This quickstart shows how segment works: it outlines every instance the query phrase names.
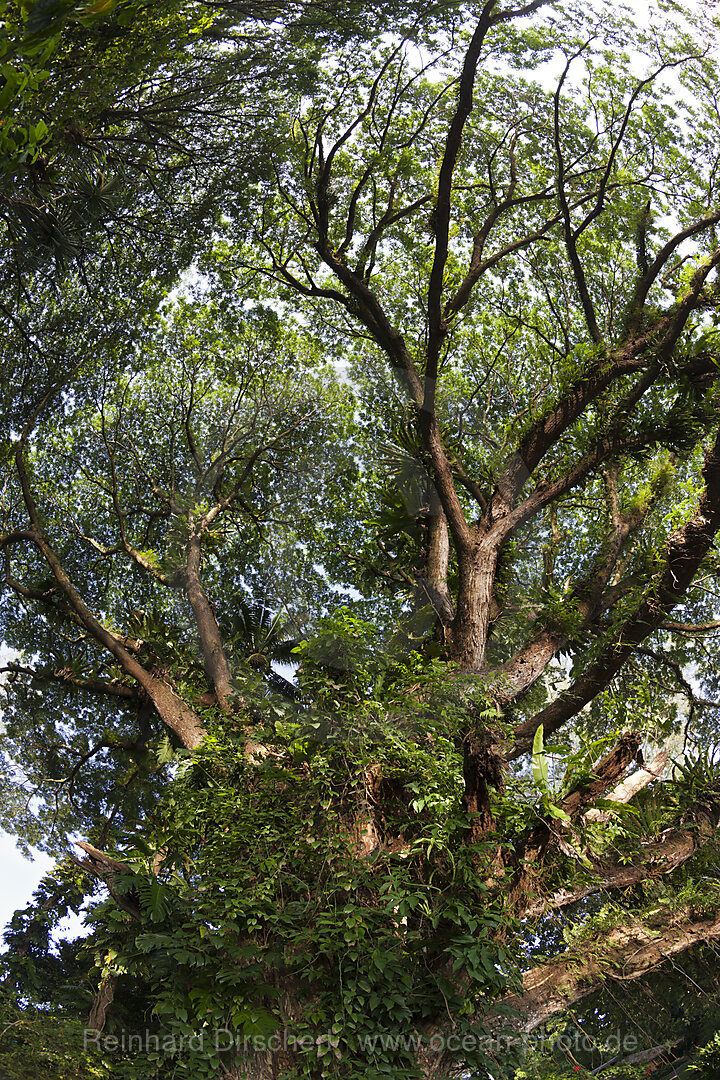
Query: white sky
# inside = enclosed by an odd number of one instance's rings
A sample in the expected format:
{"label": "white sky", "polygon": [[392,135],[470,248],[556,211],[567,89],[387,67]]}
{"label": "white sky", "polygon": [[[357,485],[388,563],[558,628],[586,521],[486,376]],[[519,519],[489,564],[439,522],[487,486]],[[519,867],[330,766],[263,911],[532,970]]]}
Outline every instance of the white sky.
{"label": "white sky", "polygon": [[33,863],[23,857],[17,849],[13,838],[0,833],[0,868],[1,872],[0,901],[0,927],[5,927],[15,910],[28,902],[41,877],[52,867],[54,861],[42,853],[37,852]]}
{"label": "white sky", "polygon": [[[33,861],[27,859],[18,851],[13,837],[0,833],[0,936],[16,910],[27,906],[42,877],[54,866],[54,860],[42,852],[33,849]],[[84,932],[81,917],[70,916],[59,925],[56,936],[75,938]],[[5,951],[5,947],[0,940],[0,952]]]}

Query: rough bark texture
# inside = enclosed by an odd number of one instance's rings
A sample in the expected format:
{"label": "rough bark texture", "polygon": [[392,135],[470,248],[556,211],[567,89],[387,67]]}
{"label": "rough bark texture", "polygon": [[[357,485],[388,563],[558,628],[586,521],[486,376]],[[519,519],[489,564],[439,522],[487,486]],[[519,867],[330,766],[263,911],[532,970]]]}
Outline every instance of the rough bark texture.
{"label": "rough bark texture", "polygon": [[592,938],[554,960],[529,971],[523,978],[524,993],[506,1000],[506,1004],[516,1009],[520,1019],[517,1030],[527,1033],[600,987],[605,980],[633,981],[657,967],[667,959],[701,943],[720,938],[720,915],[718,911],[698,917],[689,909],[683,909],[647,924],[639,922],[610,930],[597,939]]}
{"label": "rough bark texture", "polygon": [[104,1029],[108,1011],[114,999],[115,989],[117,981],[116,977],[106,974],[102,979],[95,995],[87,1021],[87,1028],[99,1033]]}
{"label": "rough bark texture", "polygon": [[201,645],[206,669],[215,691],[218,703],[226,712],[229,708],[232,691],[232,679],[216,617],[200,578],[202,556],[200,535],[192,534],[188,542],[186,569],[186,590],[194,615]]}
{"label": "rough bark texture", "polygon": [[475,842],[494,826],[491,806],[491,789],[504,791],[503,761],[496,748],[490,743],[488,734],[473,733],[467,736],[465,743],[463,764],[464,784],[463,807],[471,820],[468,839],[471,844]]}
{"label": "rough bark texture", "polygon": [[[607,797],[611,802],[628,803],[636,794],[661,776],[667,765],[669,755],[667,750],[662,750],[646,765],[639,769],[610,792]],[[588,823],[594,822],[603,823],[610,819],[611,811],[596,809],[589,809],[583,816],[583,822]]]}
{"label": "rough bark texture", "polygon": [[447,627],[454,621],[455,611],[447,581],[450,553],[450,543],[446,518],[441,513],[430,517],[428,523],[429,538],[427,564],[426,589],[436,614],[442,626]]}
{"label": "rough bark texture", "polygon": [[464,671],[482,671],[485,661],[485,651],[492,607],[492,596],[498,553],[493,547],[474,545],[472,549],[461,557],[459,563],[457,612],[453,627],[452,659],[456,661]]}

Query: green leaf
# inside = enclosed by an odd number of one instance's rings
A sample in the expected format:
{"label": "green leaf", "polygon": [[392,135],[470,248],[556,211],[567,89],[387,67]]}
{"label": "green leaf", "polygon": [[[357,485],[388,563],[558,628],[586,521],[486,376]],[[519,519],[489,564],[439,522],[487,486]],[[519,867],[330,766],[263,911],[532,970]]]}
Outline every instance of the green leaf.
{"label": "green leaf", "polygon": [[542,791],[546,792],[548,787],[549,769],[548,759],[543,752],[543,725],[540,725],[536,731],[533,742],[532,757],[532,771],[535,781]]}

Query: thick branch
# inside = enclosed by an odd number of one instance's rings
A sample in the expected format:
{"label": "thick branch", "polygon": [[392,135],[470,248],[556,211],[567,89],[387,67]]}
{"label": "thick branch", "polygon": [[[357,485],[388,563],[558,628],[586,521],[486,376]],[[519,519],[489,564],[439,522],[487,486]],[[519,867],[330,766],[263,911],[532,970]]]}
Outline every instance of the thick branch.
{"label": "thick branch", "polygon": [[592,402],[615,381],[645,366],[647,361],[644,354],[650,342],[650,335],[635,341],[634,347],[618,352],[608,360],[595,364],[592,369],[579,378],[564,397],[530,429],[521,441],[516,452],[511,457],[498,480],[492,502],[495,516],[508,513],[522,488],[545,455]]}
{"label": "thick branch", "polygon": [[452,180],[462,140],[463,131],[473,105],[473,93],[478,61],[483,43],[492,22],[492,13],[497,4],[497,0],[488,0],[483,9],[465,57],[461,77],[457,105],[447,134],[438,183],[438,191],[433,220],[435,237],[435,253],[428,286],[428,322],[429,326],[426,375],[425,408],[434,411],[435,385],[440,347],[447,330],[442,317],[442,301],[443,281],[448,254]]}
{"label": "thick branch", "polygon": [[636,733],[629,733],[622,736],[617,746],[599,762],[593,766],[590,779],[568,794],[560,803],[561,809],[572,818],[606,792],[608,788],[625,770],[632,761],[642,762],[642,755],[640,751],[640,736]]}
{"label": "thick branch", "polygon": [[54,682],[75,689],[85,690],[89,692],[99,694],[131,700],[137,700],[137,691],[132,687],[116,681],[108,681],[97,679],[87,679],[76,675],[71,669],[33,669],[17,664],[10,664],[0,668],[0,673],[19,674],[25,675],[39,682]]}
{"label": "thick branch", "polygon": [[[642,767],[621,783],[607,796],[610,801],[620,803],[627,803],[641,790],[661,776],[667,764],[669,755],[667,750],[662,750],[646,765]],[[611,812],[592,808],[583,815],[584,823],[597,822],[604,823],[610,819]]]}
{"label": "thick branch", "polygon": [[419,430],[429,457],[436,488],[449,526],[459,547],[468,548],[472,543],[472,536],[455,486],[452,468],[444,448],[436,414],[423,409],[423,384],[403,337],[389,320],[377,297],[364,280],[350,269],[333,251],[324,237],[316,246],[323,260],[346,287],[356,302],[355,314],[370,332],[376,343],[382,348],[418,410],[419,416]]}
{"label": "thick branch", "polygon": [[142,912],[132,893],[118,892],[114,887],[115,878],[119,875],[133,874],[131,868],[107,855],[85,841],[76,841],[76,846],[81,848],[85,852],[87,857],[81,860],[74,860],[81,868],[90,872],[107,886],[111,895],[118,905],[138,922],[142,923]]}
{"label": "thick branch", "polygon": [[690,909],[656,915],[646,922],[637,921],[580,941],[579,945],[552,960],[527,972],[523,980],[524,994],[506,999],[505,1003],[518,1011],[520,1017],[519,1031],[528,1032],[601,987],[607,979],[626,981],[636,980],[661,965],[664,961],[697,945],[720,937],[720,915],[718,911],[699,917]]}
{"label": "thick branch", "polygon": [[429,518],[428,525],[429,539],[426,574],[419,579],[438,617],[443,625],[450,625],[455,617],[455,612],[447,581],[450,547],[447,523],[444,515],[434,515]]}
{"label": "thick branch", "polygon": [[218,702],[225,711],[229,709],[231,696],[233,692],[231,674],[215,614],[200,579],[201,555],[201,536],[194,534],[189,537],[186,566],[186,591],[195,617],[207,672],[212,682]]}
{"label": "thick branch", "polygon": [[87,1028],[100,1033],[104,1028],[108,1011],[114,999],[116,984],[117,980],[115,976],[105,975],[102,979],[95,995],[87,1022]]}
{"label": "thick branch", "polygon": [[707,453],[702,471],[704,487],[696,513],[685,525],[669,537],[666,547],[664,572],[633,616],[626,621],[592,664],[588,666],[571,687],[554,701],[515,729],[515,745],[508,759],[515,758],[529,749],[536,729],[542,724],[546,735],[555,731],[587,704],[607,686],[639,644],[655,630],[684,595],[711,546],[720,525],[720,432],[711,451]]}
{"label": "thick branch", "polygon": [[32,495],[23,458],[23,446],[21,441],[16,449],[16,463],[24,499],[31,523],[34,542],[44,557],[71,609],[92,638],[110,652],[119,662],[123,670],[145,690],[164,723],[176,734],[186,748],[193,749],[199,746],[206,733],[198,715],[175,692],[171,687],[147,671],[127,650],[118,638],[104,627],[100,623],[87,606],[69,578],[44,533],[39,514]]}
{"label": "thick branch", "polygon": [[504,526],[508,534],[535,514],[579,485],[603,463],[621,453],[641,449],[661,441],[666,435],[665,429],[650,429],[636,434],[624,435],[615,431],[598,440],[597,444],[566,473],[555,480],[542,483],[508,515],[504,522]]}
{"label": "thick branch", "polygon": [[596,880],[580,884],[573,888],[562,888],[548,896],[533,896],[522,910],[523,917],[538,917],[549,911],[568,906],[602,890],[630,888],[648,879],[668,875],[689,859],[710,837],[692,830],[667,829],[659,839],[643,844],[637,857],[631,862],[610,862],[598,859],[591,859]]}
{"label": "thick branch", "polygon": [[[457,105],[447,134],[438,183],[438,190],[433,219],[435,239],[435,253],[428,286],[428,339],[425,396],[425,409],[434,410],[438,360],[441,346],[447,330],[442,308],[443,283],[449,248],[452,183],[465,125],[472,111],[474,86],[480,52],[488,31],[493,25],[529,15],[545,4],[548,0],[534,0],[519,8],[496,12],[497,0],[488,0],[483,9],[465,57],[461,74]],[[468,296],[473,282],[472,277],[480,263],[483,238],[477,240],[467,290]],[[510,198],[499,208],[496,215],[491,215],[486,227],[485,237],[496,219],[514,201]],[[451,302],[453,310],[458,310],[466,302],[466,295],[455,309],[455,300]]]}
{"label": "thick branch", "polygon": [[[614,570],[623,547],[627,539],[643,520],[645,514],[639,511],[632,517],[622,519],[617,510],[616,478],[608,475],[607,481],[610,496],[613,530],[598,565],[567,597],[568,608],[573,604],[581,618],[578,631],[586,630],[604,609],[604,590]],[[547,625],[524,645],[497,673],[496,680],[499,694],[504,702],[514,701],[539,679],[551,661],[568,641],[568,633],[557,625]]]}

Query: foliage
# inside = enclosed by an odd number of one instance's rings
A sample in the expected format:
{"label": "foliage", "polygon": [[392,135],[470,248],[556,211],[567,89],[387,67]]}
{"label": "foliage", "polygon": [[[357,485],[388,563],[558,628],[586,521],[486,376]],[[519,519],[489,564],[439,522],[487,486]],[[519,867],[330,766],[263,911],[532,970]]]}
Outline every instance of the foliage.
{"label": "foliage", "polygon": [[16,1080],[32,1080],[39,1075],[52,1080],[97,1080],[110,1074],[97,1055],[82,1051],[84,1023],[80,1020],[70,1020],[63,1011],[53,1013],[28,1006],[19,1007],[3,992],[0,1013],[2,1044],[0,1051],[0,1074]]}
{"label": "foliage", "polygon": [[[712,942],[718,938],[717,534],[719,530],[717,77],[712,15],[661,3],[642,29],[614,6],[445,4],[244,3],[59,5],[7,5],[2,157],[7,384],[2,393],[0,552],[3,561],[1,826],[59,857],[57,870],[8,928],[2,987],[5,1068],[77,1076],[371,1078],[571,1076],[598,1068],[619,1078],[645,1075],[627,1046],[611,1066],[613,1038],[642,1030],[641,1055],[672,1039],[659,1069],[689,1057],[693,1025],[707,1043],[694,1064],[713,1069]],[[517,1030],[592,1037],[582,1053],[517,1038]],[[76,942],[52,942],[62,916],[84,906],[90,934]],[[79,1053],[88,1014],[98,1038]]]}
{"label": "foliage", "polygon": [[[407,678],[395,677],[390,695],[364,703],[365,720],[339,742],[324,717],[303,712],[294,720],[285,702],[255,705],[264,723],[282,735],[263,731],[263,742],[272,748],[261,770],[248,768],[236,731],[209,741],[191,763],[185,763],[155,827],[162,857],[159,878],[147,877],[148,854],[128,884],[140,897],[147,925],[132,932],[126,922],[98,940],[99,949],[110,958],[104,970],[137,977],[150,986],[162,1033],[175,1036],[178,1045],[193,1033],[228,1028],[236,1039],[266,1038],[278,1030],[282,1009],[275,974],[304,987],[305,1014],[293,1027],[293,1038],[309,1041],[298,1075],[312,1075],[319,1058],[332,1075],[414,1075],[412,1055],[402,1040],[430,1015],[439,986],[461,1030],[478,1034],[470,1003],[477,995],[501,995],[512,978],[509,951],[490,944],[493,932],[504,919],[501,908],[480,907],[472,901],[486,892],[474,861],[482,851],[469,851],[463,840],[465,824],[451,796],[457,784],[457,753],[436,732],[440,721],[434,709],[406,733],[381,716],[407,689]],[[362,845],[362,817],[378,783],[394,794],[384,800],[387,833],[405,835],[404,847],[359,864],[347,839]],[[462,996],[430,969],[430,957],[440,951],[471,974],[472,982]],[[202,1053],[183,1057],[193,1075],[212,1075],[217,1065],[209,1034]],[[373,1053],[368,1047],[380,1030],[390,1042]],[[216,987],[227,987],[233,1004],[218,999]],[[127,1074],[149,1067],[138,1059]],[[348,787],[347,775],[360,777],[356,788]],[[329,639],[324,634],[315,646],[325,650]],[[412,692],[422,690],[413,674]],[[352,622],[344,640],[353,641]]]}

